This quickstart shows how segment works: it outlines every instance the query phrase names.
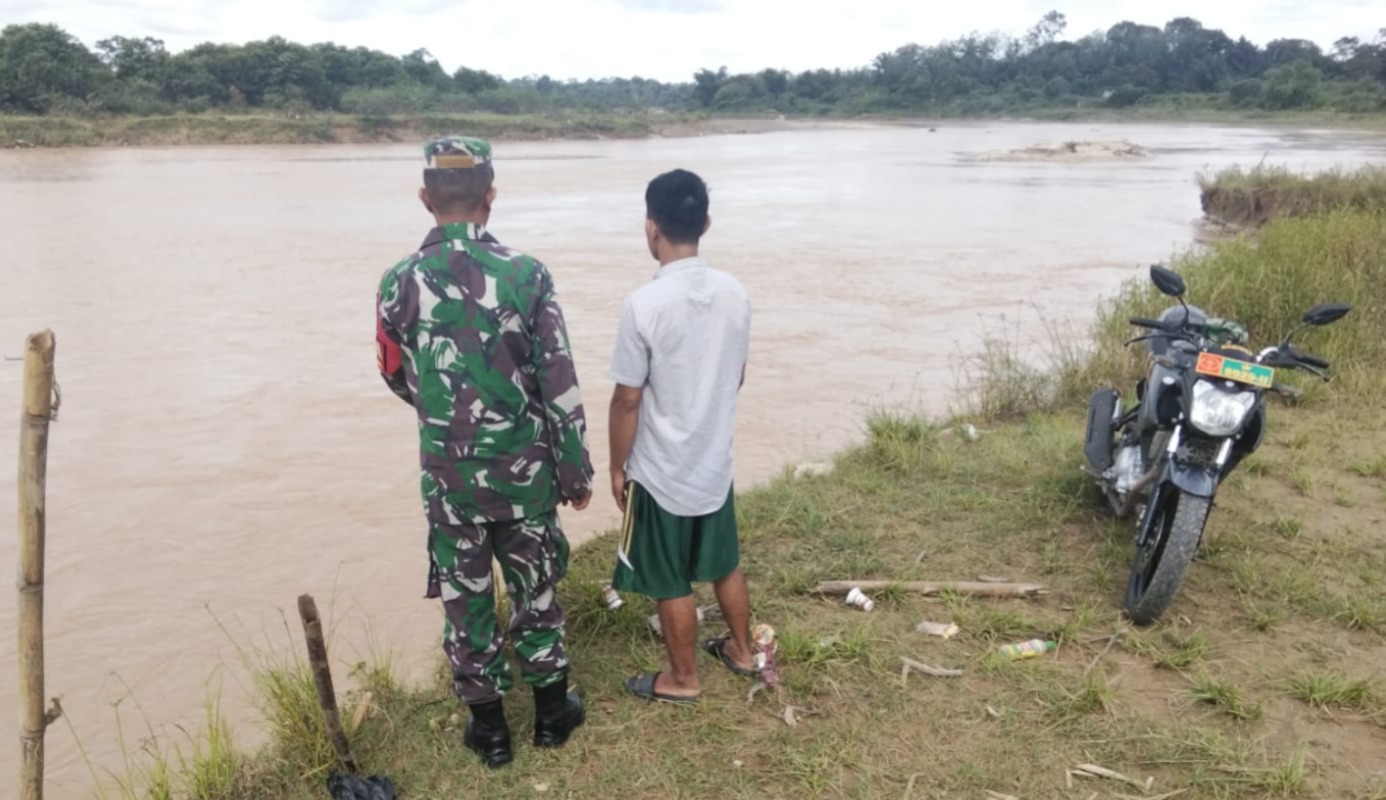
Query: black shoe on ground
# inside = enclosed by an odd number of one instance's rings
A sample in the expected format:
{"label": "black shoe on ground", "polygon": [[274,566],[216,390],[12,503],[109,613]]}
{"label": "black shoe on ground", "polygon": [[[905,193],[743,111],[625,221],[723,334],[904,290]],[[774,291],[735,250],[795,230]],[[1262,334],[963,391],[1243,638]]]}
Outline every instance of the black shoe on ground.
{"label": "black shoe on ground", "polygon": [[498,700],[492,702],[470,706],[471,715],[466,724],[464,735],[464,744],[475,753],[491,768],[498,768],[513,762],[513,754],[510,732],[504,715],[502,701]]}
{"label": "black shoe on ground", "polygon": [[534,743],[535,747],[556,748],[565,744],[575,730],[585,723],[585,713],[583,704],[575,692],[569,692],[567,688],[568,683],[566,675],[561,680],[548,686],[535,689],[535,720]]}

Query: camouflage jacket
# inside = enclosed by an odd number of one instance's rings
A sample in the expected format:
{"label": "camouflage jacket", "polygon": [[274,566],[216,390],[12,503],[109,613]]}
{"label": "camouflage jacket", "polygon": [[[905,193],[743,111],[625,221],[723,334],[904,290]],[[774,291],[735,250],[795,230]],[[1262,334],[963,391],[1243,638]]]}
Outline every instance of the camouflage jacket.
{"label": "camouflage jacket", "polygon": [[479,225],[457,224],[432,229],[417,252],[384,273],[377,298],[378,367],[388,387],[417,410],[420,435],[421,489],[429,519],[441,523],[505,521],[551,512],[561,501],[579,498],[590,491],[593,473],[587,448],[585,417],[565,324],[549,272],[540,261],[502,245]]}

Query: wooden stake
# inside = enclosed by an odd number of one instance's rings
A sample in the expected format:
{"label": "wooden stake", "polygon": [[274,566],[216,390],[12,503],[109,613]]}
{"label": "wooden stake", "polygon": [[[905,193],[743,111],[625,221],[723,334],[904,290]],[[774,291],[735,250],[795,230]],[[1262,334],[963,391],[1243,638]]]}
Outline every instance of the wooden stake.
{"label": "wooden stake", "polygon": [[358,773],[358,767],[343,729],[335,695],[321,622],[315,602],[311,595],[305,594],[298,597],[298,606],[304,629],[310,664],[317,691],[318,699],[323,715],[326,732],[339,760],[349,773]]}
{"label": "wooden stake", "polygon": [[816,590],[820,594],[845,595],[854,587],[866,591],[877,591],[890,588],[926,595],[935,595],[947,592],[986,597],[1027,597],[1043,594],[1046,588],[1038,584],[971,582],[901,582],[879,581],[827,581],[819,584]]}
{"label": "wooden stake", "polygon": [[28,337],[24,361],[23,392],[18,473],[19,574],[18,579],[18,677],[20,693],[21,741],[21,761],[19,795],[22,800],[41,800],[43,795],[44,737],[46,729],[61,713],[56,700],[51,711],[44,710],[45,681],[43,627],[43,599],[45,539],[47,441],[50,423],[56,409],[53,403],[55,340],[51,331],[46,330]]}

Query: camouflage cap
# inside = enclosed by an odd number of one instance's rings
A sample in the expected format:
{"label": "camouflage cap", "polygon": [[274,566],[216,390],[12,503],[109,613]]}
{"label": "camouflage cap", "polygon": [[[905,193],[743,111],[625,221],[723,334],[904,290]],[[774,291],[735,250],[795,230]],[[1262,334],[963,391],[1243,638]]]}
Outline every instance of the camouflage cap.
{"label": "camouflage cap", "polygon": [[427,168],[448,169],[469,169],[491,162],[492,147],[487,141],[477,138],[461,136],[445,136],[429,141],[424,147]]}

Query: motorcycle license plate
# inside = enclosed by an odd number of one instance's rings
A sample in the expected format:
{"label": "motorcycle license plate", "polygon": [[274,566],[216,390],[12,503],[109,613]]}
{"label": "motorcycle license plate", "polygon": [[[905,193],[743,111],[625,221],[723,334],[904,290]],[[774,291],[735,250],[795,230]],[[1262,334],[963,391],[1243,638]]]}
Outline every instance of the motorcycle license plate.
{"label": "motorcycle license plate", "polygon": [[1200,353],[1195,372],[1208,376],[1268,389],[1273,385],[1275,371],[1273,368],[1211,353]]}

